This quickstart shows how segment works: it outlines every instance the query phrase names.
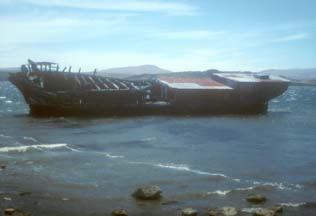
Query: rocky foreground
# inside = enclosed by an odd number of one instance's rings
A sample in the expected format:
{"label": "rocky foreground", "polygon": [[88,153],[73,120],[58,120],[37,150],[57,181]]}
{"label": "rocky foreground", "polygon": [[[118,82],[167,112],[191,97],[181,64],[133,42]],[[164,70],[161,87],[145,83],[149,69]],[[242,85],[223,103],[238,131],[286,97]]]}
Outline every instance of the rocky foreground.
{"label": "rocky foreground", "polygon": [[[251,204],[256,206],[256,208],[252,208],[252,210],[245,212],[237,208],[231,206],[227,206],[219,208],[211,208],[204,212],[200,212],[192,207],[188,207],[183,209],[178,209],[174,213],[174,215],[189,216],[207,215],[208,216],[240,216],[244,215],[263,216],[281,216],[283,212],[282,206],[275,206],[267,208],[259,208],[260,204],[266,203],[267,198],[260,194],[249,194],[245,199]],[[150,185],[142,187],[136,189],[131,195],[135,200],[140,200],[146,202],[160,201],[162,197],[162,190],[158,186],[154,185]],[[10,207],[3,210],[4,216],[32,216],[32,213]],[[129,216],[128,209],[114,209],[111,214],[113,216]],[[163,205],[167,205],[171,203],[164,202]],[[5,166],[0,166],[4,169],[5,169]]]}

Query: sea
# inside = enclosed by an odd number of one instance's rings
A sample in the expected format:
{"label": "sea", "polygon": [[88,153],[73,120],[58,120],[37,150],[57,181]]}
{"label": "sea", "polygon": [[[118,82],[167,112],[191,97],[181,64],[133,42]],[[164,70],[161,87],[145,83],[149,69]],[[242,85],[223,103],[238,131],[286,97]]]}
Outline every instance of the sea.
{"label": "sea", "polygon": [[[123,208],[131,215],[178,215],[182,208],[192,207],[203,215],[211,208],[220,208],[224,206],[232,206],[241,210],[244,215],[250,215],[255,209],[283,205],[283,215],[316,215],[316,87],[308,86],[292,86],[281,96],[270,101],[268,113],[263,115],[177,116],[150,116],[83,118],[69,117],[55,117],[37,118],[30,116],[28,107],[19,91],[10,82],[2,81],[0,85],[0,166],[0,210],[11,207],[36,215],[110,215],[111,211],[118,208]],[[157,201],[136,201],[131,195],[135,189],[144,185],[158,185],[162,191],[162,198]],[[250,204],[244,199],[250,194],[263,194],[267,199],[266,203],[259,205]]]}

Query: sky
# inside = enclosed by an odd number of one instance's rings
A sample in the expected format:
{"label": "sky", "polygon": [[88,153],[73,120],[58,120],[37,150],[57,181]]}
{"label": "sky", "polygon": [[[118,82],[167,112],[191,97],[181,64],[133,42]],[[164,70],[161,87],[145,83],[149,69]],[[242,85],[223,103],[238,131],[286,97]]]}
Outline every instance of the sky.
{"label": "sky", "polygon": [[208,69],[254,71],[269,69],[306,68],[316,67],[316,0],[311,0],[0,0],[0,67],[7,67],[18,66],[26,62],[28,58],[38,61],[48,61],[57,62],[64,66],[82,67],[82,71],[87,70],[150,64],[174,71],[206,70]]}

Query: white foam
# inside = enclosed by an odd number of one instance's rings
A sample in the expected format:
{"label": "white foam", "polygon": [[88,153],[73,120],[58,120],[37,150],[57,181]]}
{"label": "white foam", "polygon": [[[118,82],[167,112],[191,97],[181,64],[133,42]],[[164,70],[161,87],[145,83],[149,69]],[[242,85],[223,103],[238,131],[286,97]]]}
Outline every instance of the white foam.
{"label": "white foam", "polygon": [[38,142],[37,141],[35,138],[31,137],[23,137],[24,140],[29,140],[34,142]]}
{"label": "white foam", "polygon": [[176,164],[170,163],[164,164],[160,163],[154,164],[156,163],[138,162],[130,162],[128,163],[135,164],[139,164],[152,166],[162,168],[171,169],[181,171],[189,172],[201,175],[218,176],[225,178],[227,178],[227,176],[223,174],[217,173],[212,173],[198,170],[192,169],[188,166],[183,164]]}
{"label": "white foam", "polygon": [[72,151],[76,152],[80,152],[82,151],[69,147],[68,145],[64,147]]}
{"label": "white foam", "polygon": [[105,153],[105,156],[109,158],[115,159],[120,158],[124,158],[124,156],[122,155],[115,155],[107,153]]}
{"label": "white foam", "polygon": [[207,195],[211,195],[214,194],[224,196],[230,193],[231,192],[233,191],[231,190],[218,190],[211,192],[207,192]]}
{"label": "white foam", "polygon": [[141,140],[144,142],[148,142],[153,141],[157,139],[156,137],[148,137],[150,138],[145,138]]}
{"label": "white foam", "polygon": [[299,189],[303,188],[302,187],[301,185],[297,184],[291,184],[275,182],[264,182],[254,181],[253,184],[257,185],[268,186],[275,187],[281,190],[290,190],[294,188]]}
{"label": "white foam", "polygon": [[2,198],[6,201],[12,201],[12,198],[10,197],[4,197]]}
{"label": "white foam", "polygon": [[25,152],[30,149],[36,149],[40,150],[45,149],[53,149],[58,148],[67,147],[67,144],[62,143],[60,144],[44,144],[34,145],[24,146],[8,147],[4,147],[0,148],[0,152]]}
{"label": "white foam", "polygon": [[5,103],[9,104],[14,103],[10,100],[6,100]]}
{"label": "white foam", "polygon": [[168,163],[170,164],[163,164],[159,163],[157,164],[153,164],[153,165],[158,167],[163,168],[173,169],[181,171],[185,171],[193,173],[202,175],[219,176],[226,178],[227,176],[223,174],[217,173],[212,173],[198,170],[192,169],[189,166],[181,164],[180,165],[176,164]]}
{"label": "white foam", "polygon": [[286,188],[283,183],[271,182],[264,182],[254,181],[253,184],[258,185],[266,186],[277,187],[277,188],[282,190],[286,189]]}
{"label": "white foam", "polygon": [[243,191],[252,190],[256,187],[254,187],[250,186],[252,187],[239,188],[233,189],[236,191]]}
{"label": "white foam", "polygon": [[247,213],[252,213],[257,212],[264,209],[262,208],[258,208],[260,207],[256,208],[244,208],[240,211]]}
{"label": "white foam", "polygon": [[6,96],[0,96],[0,99],[6,99]]}
{"label": "white foam", "polygon": [[302,206],[306,204],[307,203],[304,202],[300,203],[280,203],[280,205],[287,207],[298,207]]}
{"label": "white foam", "polygon": [[218,190],[211,192],[207,192],[207,195],[211,195],[213,194],[220,195],[224,196],[234,191],[243,191],[252,190],[255,188],[253,187],[248,187],[244,188],[238,188],[230,190]]}
{"label": "white foam", "polygon": [[11,136],[3,135],[5,134],[0,134],[0,137],[5,138],[9,138],[7,139],[13,138]]}

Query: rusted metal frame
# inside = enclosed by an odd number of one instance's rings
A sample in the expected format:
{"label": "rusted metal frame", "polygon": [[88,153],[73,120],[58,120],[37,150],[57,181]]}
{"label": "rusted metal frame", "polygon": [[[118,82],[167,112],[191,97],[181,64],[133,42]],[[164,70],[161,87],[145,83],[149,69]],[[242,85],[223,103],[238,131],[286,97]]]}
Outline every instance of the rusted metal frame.
{"label": "rusted metal frame", "polygon": [[96,77],[99,83],[99,85],[105,87],[103,88],[101,89],[109,89],[109,88],[100,77]]}
{"label": "rusted metal frame", "polygon": [[85,75],[81,75],[79,76],[83,81],[84,85],[88,85],[90,83],[86,80]]}
{"label": "rusted metal frame", "polygon": [[94,79],[90,76],[88,76],[89,79],[96,89],[101,90],[101,89],[97,84]]}

